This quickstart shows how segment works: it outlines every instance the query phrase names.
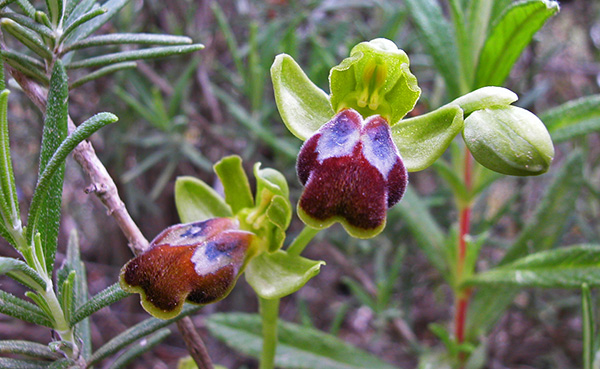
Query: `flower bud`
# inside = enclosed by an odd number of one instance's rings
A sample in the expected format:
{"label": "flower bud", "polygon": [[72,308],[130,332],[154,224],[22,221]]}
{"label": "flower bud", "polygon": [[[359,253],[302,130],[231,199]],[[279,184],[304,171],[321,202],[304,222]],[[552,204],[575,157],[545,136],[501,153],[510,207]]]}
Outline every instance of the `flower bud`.
{"label": "flower bud", "polygon": [[200,222],[174,225],[164,230],[152,241],[148,250],[127,263],[122,269],[120,279],[123,290],[141,295],[143,308],[154,316],[163,319],[169,319],[179,314],[185,301],[197,304],[207,304],[220,300],[228,295],[249,259],[254,253],[253,241],[255,237],[253,233],[239,230],[239,224],[237,220],[229,218],[216,218]]}
{"label": "flower bud", "polygon": [[350,57],[344,59],[342,63],[331,69],[330,76],[331,104],[335,112],[339,112],[350,107],[359,112],[362,116],[367,117],[374,115],[380,115],[391,124],[396,123],[412,109],[419,97],[421,91],[417,84],[416,77],[409,71],[409,59],[405,52],[399,48],[390,40],[380,38],[367,42],[363,42],[357,45],[351,50]]}
{"label": "flower bud", "polygon": [[523,176],[538,175],[547,171],[553,159],[554,149],[550,136],[543,122],[534,114],[524,109],[510,105],[498,107],[493,107],[475,111],[466,118],[464,122],[463,138],[468,148],[479,163],[490,169],[503,174]]}

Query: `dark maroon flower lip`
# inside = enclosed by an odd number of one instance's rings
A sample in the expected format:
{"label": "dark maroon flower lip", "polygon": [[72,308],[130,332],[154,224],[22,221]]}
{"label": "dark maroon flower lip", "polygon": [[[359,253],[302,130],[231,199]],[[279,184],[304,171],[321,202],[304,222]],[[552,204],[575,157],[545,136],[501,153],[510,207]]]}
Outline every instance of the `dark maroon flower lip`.
{"label": "dark maroon flower lip", "polygon": [[321,229],[329,226],[335,222],[340,222],[353,237],[370,238],[381,232],[385,225],[387,209],[397,203],[401,198],[406,188],[408,176],[400,155],[392,140],[388,122],[380,116],[373,116],[364,120],[360,114],[352,109],[346,109],[336,115],[305,142],[300,151],[297,163],[298,177],[305,188],[298,205],[298,215],[309,226]]}
{"label": "dark maroon flower lip", "polygon": [[238,220],[227,218],[216,218],[200,222],[174,225],[166,229],[155,238],[147,251],[128,262],[123,268],[121,274],[121,286],[125,291],[142,294],[142,306],[153,315],[165,319],[176,316],[180,311],[185,301],[198,304],[208,304],[222,299],[231,291],[251,252],[254,234],[239,230]]}

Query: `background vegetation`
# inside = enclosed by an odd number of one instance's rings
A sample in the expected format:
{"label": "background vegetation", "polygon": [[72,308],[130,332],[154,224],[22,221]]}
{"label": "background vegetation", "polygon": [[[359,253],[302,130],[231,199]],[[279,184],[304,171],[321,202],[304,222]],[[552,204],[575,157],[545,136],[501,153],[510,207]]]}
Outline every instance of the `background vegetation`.
{"label": "background vegetation", "polygon": [[[442,80],[419,29],[414,24],[403,1],[294,1],[290,0],[172,1],[131,1],[102,31],[110,34],[113,27],[126,31],[187,35],[207,46],[200,52],[156,62],[141,62],[137,70],[128,70],[88,84],[71,93],[70,114],[78,122],[98,111],[113,111],[121,120],[92,137],[96,150],[118,184],[122,197],[148,239],[178,220],[173,201],[173,182],[177,175],[193,175],[214,184],[211,165],[226,154],[241,154],[249,171],[254,161],[283,171],[290,182],[293,199],[297,199],[301,188],[295,177],[295,155],[301,143],[285,129],[276,110],[268,72],[275,55],[284,52],[293,56],[322,88],[326,89],[329,68],[345,58],[353,44],[378,37],[390,38],[411,57],[411,68],[424,91],[415,112],[426,112],[449,100],[441,88]],[[282,318],[332,333],[398,367],[415,367],[419,357],[434,357],[443,344],[432,323],[445,325],[452,320],[453,306],[451,290],[417,245],[419,241],[398,207],[390,212],[387,230],[373,241],[354,240],[336,227],[307,248],[307,257],[328,261],[321,273],[299,292],[282,300]],[[551,228],[554,222],[566,225],[557,237],[560,244],[600,243],[600,135],[593,133],[558,144],[555,162],[549,173],[535,178],[503,178],[490,187],[474,205],[473,234],[486,229],[491,235],[479,261],[481,270],[497,263],[533,215],[543,193],[573,150],[581,150],[584,158],[584,182],[576,188],[567,183],[559,191],[578,193],[574,211],[546,217],[544,226]],[[550,20],[520,58],[505,85],[520,95],[519,104],[539,114],[572,99],[600,93],[600,2],[585,0],[561,1],[561,13]],[[578,291],[538,290],[522,290],[488,335],[482,336],[488,368],[581,368],[581,301]],[[89,185],[76,164],[67,161],[58,262],[64,259],[69,230],[78,229],[92,295],[117,281],[120,268],[132,256],[121,233],[98,200],[82,191]],[[22,105],[12,100],[9,113],[12,152],[21,203],[26,204],[33,194],[42,121],[26,97],[13,90]],[[204,308],[192,319],[203,331],[213,360],[229,368],[255,367],[256,361],[227,347],[211,335],[203,319],[218,311],[256,312],[257,304],[248,286],[241,281],[227,300]],[[411,185],[440,226],[450,230],[457,217],[450,190],[433,168],[410,175]],[[148,317],[139,305],[139,298],[129,297],[91,317],[93,345],[98,346],[121,331]],[[134,368],[174,368],[179,358],[187,355],[183,342],[176,333],[130,366]],[[51,341],[49,330],[0,315],[0,336],[4,339],[26,339],[44,343]],[[22,287],[3,277],[1,288],[16,295],[23,295]],[[14,250],[0,240],[0,255],[17,256]],[[293,220],[292,230],[301,228],[298,219]]]}

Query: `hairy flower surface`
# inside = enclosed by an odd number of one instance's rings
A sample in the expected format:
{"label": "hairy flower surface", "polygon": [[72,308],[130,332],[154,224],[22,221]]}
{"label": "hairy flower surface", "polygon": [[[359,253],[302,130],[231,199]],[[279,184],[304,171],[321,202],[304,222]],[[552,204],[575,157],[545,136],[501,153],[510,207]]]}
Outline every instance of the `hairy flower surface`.
{"label": "hairy flower surface", "polygon": [[199,222],[174,225],[164,230],[152,241],[148,250],[130,261],[123,267],[121,274],[121,286],[126,291],[141,294],[143,307],[155,316],[163,318],[175,317],[181,310],[184,301],[199,304],[208,304],[222,299],[230,292],[253,250],[252,245],[255,235],[249,232],[240,230],[238,220],[230,218],[217,218]]}
{"label": "hairy flower surface", "polygon": [[392,140],[388,122],[380,116],[372,116],[365,120],[354,109],[345,109],[335,116],[304,143],[298,156],[297,170],[300,181],[305,187],[298,206],[298,214],[303,221],[310,226],[319,229],[327,227],[338,220],[352,236],[363,238],[373,237],[385,227],[387,209],[395,204],[401,199],[407,184],[407,173],[399,153]]}

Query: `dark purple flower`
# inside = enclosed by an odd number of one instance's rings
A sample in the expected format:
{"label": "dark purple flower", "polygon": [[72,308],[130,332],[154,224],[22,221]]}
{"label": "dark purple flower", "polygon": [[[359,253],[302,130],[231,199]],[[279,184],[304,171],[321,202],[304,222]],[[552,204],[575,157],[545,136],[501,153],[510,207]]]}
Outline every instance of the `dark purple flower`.
{"label": "dark purple flower", "polygon": [[399,153],[392,140],[388,122],[379,115],[370,117],[364,120],[360,114],[351,108],[342,111],[325,124],[303,144],[298,157],[297,170],[300,181],[305,187],[298,206],[298,214],[304,222],[312,227],[321,229],[329,226],[336,221],[340,222],[352,236],[362,238],[372,237],[381,232],[385,225],[387,209],[395,204],[401,199],[407,184],[407,173]]}

